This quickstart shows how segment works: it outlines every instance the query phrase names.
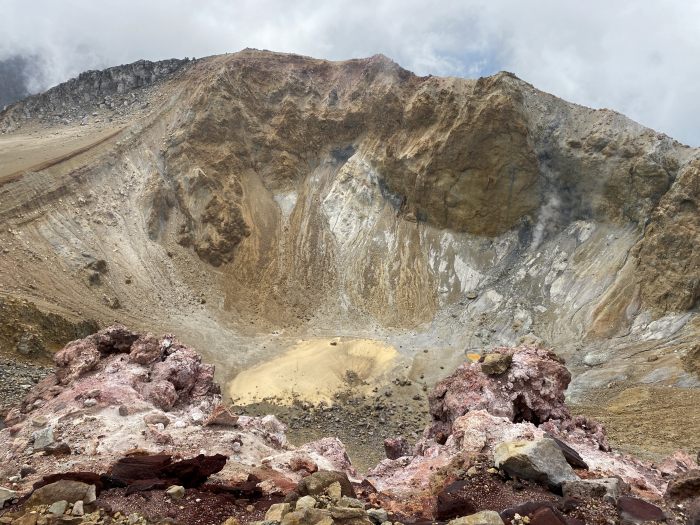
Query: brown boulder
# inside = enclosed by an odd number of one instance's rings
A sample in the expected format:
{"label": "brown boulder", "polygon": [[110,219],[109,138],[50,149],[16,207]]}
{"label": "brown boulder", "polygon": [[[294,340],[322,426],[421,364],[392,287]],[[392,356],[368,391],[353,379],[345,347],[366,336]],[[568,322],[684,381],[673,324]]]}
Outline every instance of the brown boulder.
{"label": "brown boulder", "polygon": [[617,503],[618,509],[622,518],[631,521],[641,522],[648,521],[665,521],[666,517],[662,509],[646,501],[637,498],[625,496],[619,498]]}
{"label": "brown boulder", "polygon": [[665,497],[670,500],[675,501],[682,501],[700,496],[700,469],[694,469],[677,476],[669,482],[666,492]]}

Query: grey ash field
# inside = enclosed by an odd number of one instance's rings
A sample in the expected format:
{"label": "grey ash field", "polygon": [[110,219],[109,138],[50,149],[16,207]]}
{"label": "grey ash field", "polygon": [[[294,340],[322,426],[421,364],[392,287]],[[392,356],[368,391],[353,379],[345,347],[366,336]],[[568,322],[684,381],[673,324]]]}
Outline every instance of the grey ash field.
{"label": "grey ash field", "polygon": [[[382,55],[339,63],[259,50],[198,59],[143,62],[92,72],[10,106],[0,114],[0,411],[6,419],[51,369],[57,350],[115,322],[163,341],[171,333],[215,367],[222,403],[255,422],[270,412],[289,427],[284,435],[296,446],[328,436],[339,436],[362,475],[382,460],[385,440],[404,434],[410,446],[435,437],[423,434],[436,418],[429,398],[435,387],[459,370],[482,367],[483,356],[498,348],[551,348],[571,372],[565,399],[571,412],[603,422],[611,447],[659,466],[678,450],[686,470],[700,449],[700,252],[700,152],[608,110],[595,110],[565,102],[506,72],[476,80],[417,76]],[[99,374],[106,365],[92,353]],[[547,421],[523,419],[538,428]],[[443,486],[454,472],[433,482]],[[262,515],[238,516],[250,522]]]}

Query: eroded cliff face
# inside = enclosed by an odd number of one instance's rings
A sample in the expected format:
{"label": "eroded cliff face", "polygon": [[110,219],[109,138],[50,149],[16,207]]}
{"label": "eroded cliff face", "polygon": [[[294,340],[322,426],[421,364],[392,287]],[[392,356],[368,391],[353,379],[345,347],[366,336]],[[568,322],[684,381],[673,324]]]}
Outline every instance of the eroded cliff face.
{"label": "eroded cliff face", "polygon": [[[623,389],[631,382],[697,388],[699,379],[680,363],[697,336],[698,264],[698,152],[608,110],[594,110],[564,102],[505,72],[477,80],[415,76],[383,56],[340,62],[250,50],[201,60],[138,65],[82,76],[65,86],[13,106],[0,116],[0,158],[6,167],[0,175],[2,240],[7,251],[0,260],[0,280],[7,292],[57,304],[81,317],[87,310],[97,318],[183,333],[229,374],[292,346],[298,337],[348,335],[390,341],[411,364],[406,374],[432,381],[445,374],[421,357],[423,348],[440,349],[448,369],[467,352],[539,336],[571,360],[574,373],[571,395],[616,385]],[[33,130],[56,154],[33,153],[23,141]],[[106,261],[96,282],[84,254]]]}

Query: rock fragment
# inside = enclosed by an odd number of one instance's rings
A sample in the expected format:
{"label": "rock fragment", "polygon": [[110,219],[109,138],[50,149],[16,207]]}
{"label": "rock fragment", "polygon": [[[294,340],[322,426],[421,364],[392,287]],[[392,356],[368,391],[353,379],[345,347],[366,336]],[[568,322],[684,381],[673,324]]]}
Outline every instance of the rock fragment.
{"label": "rock fragment", "polygon": [[571,481],[579,479],[564,457],[558,445],[551,439],[544,438],[533,441],[515,441],[499,443],[494,450],[494,458],[496,466],[502,469],[511,476],[545,483],[552,488],[559,489],[564,481]]}
{"label": "rock fragment", "polygon": [[448,525],[504,525],[503,521],[498,513],[494,511],[484,511],[454,519],[448,522]]}

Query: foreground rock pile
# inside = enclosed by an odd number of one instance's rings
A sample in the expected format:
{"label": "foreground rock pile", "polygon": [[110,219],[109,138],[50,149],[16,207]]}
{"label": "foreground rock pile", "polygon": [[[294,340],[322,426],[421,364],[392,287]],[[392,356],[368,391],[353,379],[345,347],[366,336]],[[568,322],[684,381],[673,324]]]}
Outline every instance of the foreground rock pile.
{"label": "foreground rock pile", "polygon": [[532,346],[497,348],[477,362],[465,364],[436,386],[429,398],[432,421],[414,448],[401,436],[385,441],[387,457],[362,478],[353,468],[339,439],[327,438],[296,448],[286,442],[284,426],[273,416],[258,418],[235,415],[223,403],[210,366],[193,350],[171,337],[136,334],[121,326],[112,326],[84,339],[71,342],[55,356],[56,371],[34,387],[6,419],[7,428],[0,430],[0,523],[30,525],[57,523],[152,523],[296,525],[308,524],[381,525],[435,521],[457,524],[524,524],[699,523],[700,470],[693,459],[679,453],[657,467],[610,451],[603,427],[591,420],[572,416],[564,403],[564,392],[571,378],[567,369],[552,351]]}

